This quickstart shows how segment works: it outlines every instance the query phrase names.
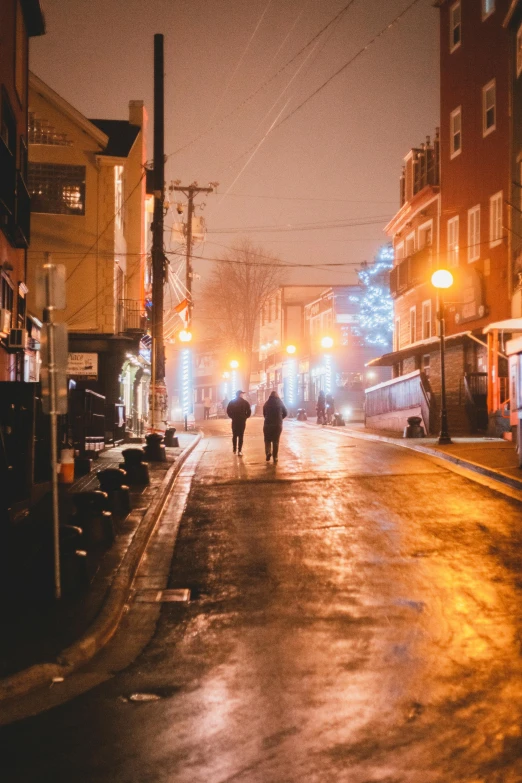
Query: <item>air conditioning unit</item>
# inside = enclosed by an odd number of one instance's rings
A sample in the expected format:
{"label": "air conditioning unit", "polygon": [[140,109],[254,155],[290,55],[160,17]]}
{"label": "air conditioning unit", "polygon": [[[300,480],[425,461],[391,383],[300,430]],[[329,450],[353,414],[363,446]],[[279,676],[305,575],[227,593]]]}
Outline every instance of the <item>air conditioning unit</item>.
{"label": "air conditioning unit", "polygon": [[25,350],[28,345],[28,331],[25,329],[11,329],[8,340],[8,347],[12,349],[16,349]]}
{"label": "air conditioning unit", "polygon": [[0,307],[0,334],[6,336],[9,334],[11,326],[11,311]]}

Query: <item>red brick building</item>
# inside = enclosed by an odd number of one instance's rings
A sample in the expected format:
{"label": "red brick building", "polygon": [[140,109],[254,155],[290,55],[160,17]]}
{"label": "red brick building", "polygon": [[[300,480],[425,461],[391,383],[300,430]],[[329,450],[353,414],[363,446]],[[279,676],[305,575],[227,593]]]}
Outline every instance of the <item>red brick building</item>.
{"label": "red brick building", "polygon": [[[510,59],[507,31],[504,24],[510,0],[439,0],[440,22],[440,157],[438,139],[408,153],[401,183],[401,208],[387,228],[394,244],[396,264],[391,277],[396,323],[394,352],[377,361],[393,365],[396,380],[394,393],[370,392],[376,401],[374,424],[390,424],[378,403],[379,394],[386,401],[395,395],[394,408],[403,414],[392,417],[394,428],[400,429],[413,408],[423,411],[426,428],[437,432],[440,391],[439,339],[434,336],[437,328],[436,293],[430,282],[431,274],[437,267],[451,270],[455,282],[445,295],[446,304],[447,364],[446,379],[450,433],[488,429],[488,416],[498,408],[502,392],[498,377],[507,375],[507,368],[483,335],[484,326],[510,319],[514,277],[510,257],[511,186]],[[496,380],[496,408],[488,397],[488,372]]]}

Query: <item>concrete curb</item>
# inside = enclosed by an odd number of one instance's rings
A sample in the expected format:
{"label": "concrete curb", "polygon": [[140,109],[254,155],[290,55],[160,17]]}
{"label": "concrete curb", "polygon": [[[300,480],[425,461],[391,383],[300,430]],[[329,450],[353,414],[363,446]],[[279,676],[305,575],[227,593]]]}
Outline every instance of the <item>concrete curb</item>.
{"label": "concrete curb", "polygon": [[198,432],[194,440],[180,455],[167,472],[152,503],[147,510],[121,563],[109,589],[109,593],[98,616],[85,635],[60,653],[55,663],[43,663],[37,664],[0,681],[0,701],[24,695],[32,690],[52,684],[54,678],[64,678],[89,660],[109,641],[116,631],[123,616],[127,610],[127,602],[131,585],[137,572],[146,548],[162,512],[173,484],[185,461],[201,440],[202,433]]}
{"label": "concrete curb", "polygon": [[[522,478],[519,480],[503,473],[467,460],[458,457],[449,453],[414,442],[410,439],[406,439],[402,440],[380,435],[373,433],[365,433],[358,430],[353,430],[348,427],[339,428],[337,427],[328,427],[328,431],[335,432],[340,435],[347,435],[364,440],[368,440],[388,443],[392,445],[423,453],[430,456],[450,462],[460,467],[471,471],[510,487],[513,489],[522,491]],[[310,422],[306,425],[312,427],[317,426]]]}

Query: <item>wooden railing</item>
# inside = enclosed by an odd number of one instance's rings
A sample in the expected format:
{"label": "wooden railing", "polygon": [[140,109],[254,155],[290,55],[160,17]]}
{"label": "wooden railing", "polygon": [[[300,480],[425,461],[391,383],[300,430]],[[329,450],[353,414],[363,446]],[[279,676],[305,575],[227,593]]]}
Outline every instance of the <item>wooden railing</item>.
{"label": "wooden railing", "polygon": [[401,260],[390,272],[390,291],[393,298],[395,298],[407,290],[420,283],[427,281],[432,267],[432,246],[427,246],[416,253]]}
{"label": "wooden railing", "polygon": [[423,392],[421,388],[420,371],[418,370],[407,375],[399,377],[393,380],[372,388],[365,391],[365,417],[371,417],[395,411],[405,410],[417,407],[422,407],[424,400]]}

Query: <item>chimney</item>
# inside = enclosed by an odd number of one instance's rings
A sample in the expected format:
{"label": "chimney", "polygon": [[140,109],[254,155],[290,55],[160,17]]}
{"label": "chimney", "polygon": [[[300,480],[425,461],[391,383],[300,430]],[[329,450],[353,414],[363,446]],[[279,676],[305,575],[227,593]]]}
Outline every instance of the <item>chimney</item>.
{"label": "chimney", "polygon": [[142,128],[146,125],[147,120],[147,116],[143,100],[130,100],[129,103],[129,120],[130,124],[138,126]]}

